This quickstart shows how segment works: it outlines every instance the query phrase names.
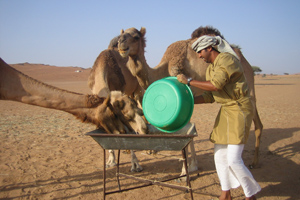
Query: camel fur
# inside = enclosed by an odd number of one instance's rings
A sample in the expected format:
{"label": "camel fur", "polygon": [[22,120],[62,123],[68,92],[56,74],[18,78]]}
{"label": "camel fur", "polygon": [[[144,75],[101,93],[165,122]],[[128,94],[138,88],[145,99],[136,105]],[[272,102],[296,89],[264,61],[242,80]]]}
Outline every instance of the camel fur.
{"label": "camel fur", "polygon": [[112,91],[120,91],[125,94],[133,98],[141,105],[141,98],[144,92],[144,88],[141,88],[136,78],[134,77],[126,66],[127,60],[129,59],[121,57],[117,49],[118,37],[114,37],[111,41],[107,49],[102,51],[96,59],[93,66],[88,79],[88,85],[91,90],[93,94],[96,94],[101,97],[105,97]]}

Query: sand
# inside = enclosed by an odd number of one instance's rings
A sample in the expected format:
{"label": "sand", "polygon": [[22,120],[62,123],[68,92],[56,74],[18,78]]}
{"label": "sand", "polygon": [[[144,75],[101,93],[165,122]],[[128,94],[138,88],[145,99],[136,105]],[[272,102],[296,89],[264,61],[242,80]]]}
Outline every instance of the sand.
{"label": "sand", "polygon": [[[100,146],[90,137],[84,134],[95,129],[94,125],[84,124],[71,115],[65,112],[37,107],[10,101],[0,101],[0,199],[102,199],[103,183],[103,152]],[[300,100],[300,75],[286,75],[278,76],[255,77],[256,84],[257,106],[264,128],[261,140],[260,159],[258,167],[250,171],[263,189],[257,196],[260,200],[291,200],[300,199]],[[208,105],[196,105],[194,111],[191,122],[195,123],[198,135],[195,141],[199,171],[191,174],[191,182],[195,199],[207,200],[217,197],[220,193],[220,188],[213,161],[213,144],[207,140],[219,108],[217,104]],[[54,86],[72,91],[86,94],[91,92],[87,85],[87,80],[90,70],[71,67],[58,67],[43,65],[22,64],[12,66],[30,76]],[[144,170],[139,173],[130,173],[130,155],[121,153],[121,172],[145,178],[155,178],[159,180],[164,177],[180,174],[182,165],[180,160],[182,152],[172,151],[162,151],[155,155],[149,155],[144,151],[136,151],[137,156]],[[143,188],[115,194],[107,195],[107,199],[135,199],[139,200],[166,199],[189,199],[190,195],[179,190],[158,186],[151,186]],[[250,138],[243,154],[245,164],[249,165],[252,161],[254,149],[254,129],[252,125]],[[108,168],[107,173],[107,190],[117,190],[117,185],[115,174],[116,168]],[[121,186],[124,188],[139,185],[137,181],[121,178]],[[244,199],[242,188],[232,190],[233,199]],[[172,184],[179,184],[173,180]],[[74,72],[78,70],[82,72]]]}

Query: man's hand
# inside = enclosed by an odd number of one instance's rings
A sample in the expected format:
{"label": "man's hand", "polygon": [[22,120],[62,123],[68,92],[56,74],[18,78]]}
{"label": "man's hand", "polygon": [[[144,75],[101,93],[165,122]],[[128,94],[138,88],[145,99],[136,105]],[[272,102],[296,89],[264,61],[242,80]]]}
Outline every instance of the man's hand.
{"label": "man's hand", "polygon": [[178,75],[177,76],[177,80],[182,83],[185,84],[189,83],[188,82],[187,78],[184,74],[180,74]]}

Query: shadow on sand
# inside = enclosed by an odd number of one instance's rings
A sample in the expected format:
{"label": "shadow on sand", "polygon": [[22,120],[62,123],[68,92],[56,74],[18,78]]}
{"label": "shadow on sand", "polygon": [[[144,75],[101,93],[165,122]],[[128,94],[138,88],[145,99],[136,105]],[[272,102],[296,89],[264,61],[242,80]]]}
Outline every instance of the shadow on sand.
{"label": "shadow on sand", "polygon": [[[300,142],[296,141],[295,143],[286,145],[271,151],[269,146],[281,140],[292,137],[295,133],[299,134],[300,128],[276,129],[264,129],[260,151],[260,162],[259,167],[251,171],[256,180],[263,185],[262,190],[256,197],[283,197],[290,200],[299,199],[300,195],[299,189],[300,181],[300,169],[299,164],[295,163],[291,158],[299,157],[300,147]],[[94,193],[102,197],[103,172],[102,169],[98,169],[93,172],[45,180],[36,180],[33,182],[25,182],[18,184],[2,185],[0,188],[0,194],[3,192],[11,192],[15,190],[35,190],[34,194],[29,193],[5,199],[27,198],[40,197],[48,193],[52,193],[64,191],[65,196],[59,199],[66,199],[82,197],[86,194],[90,194]],[[146,159],[141,162],[145,171],[133,175],[143,177],[161,173],[161,170],[155,166],[167,166],[169,174],[178,174],[181,170],[181,166],[177,160],[167,158],[154,162]],[[203,189],[211,186],[210,184],[200,187],[193,183],[195,181],[201,181],[201,177],[214,173],[213,153],[207,153],[203,154],[199,151],[197,155],[199,161],[199,165],[202,170],[200,177],[191,175],[194,194],[202,194]],[[253,149],[255,137],[253,131],[251,131],[248,143],[245,147],[243,156],[246,165],[252,161],[253,155]],[[116,168],[109,168],[107,171],[107,191],[117,189],[117,185],[115,177]],[[134,182],[121,179],[121,183],[123,188],[135,186],[139,185],[139,182]],[[120,171],[128,172],[130,168],[130,162],[121,163]],[[166,199],[182,194],[183,193],[179,191],[171,195],[166,193]],[[51,191],[39,189],[51,185]],[[76,187],[81,188],[86,187],[85,191],[79,190],[75,192]],[[70,184],[76,182],[82,184],[75,187]],[[203,194],[209,196],[214,194]],[[61,184],[65,185],[62,188]],[[65,191],[70,190],[70,192]]]}

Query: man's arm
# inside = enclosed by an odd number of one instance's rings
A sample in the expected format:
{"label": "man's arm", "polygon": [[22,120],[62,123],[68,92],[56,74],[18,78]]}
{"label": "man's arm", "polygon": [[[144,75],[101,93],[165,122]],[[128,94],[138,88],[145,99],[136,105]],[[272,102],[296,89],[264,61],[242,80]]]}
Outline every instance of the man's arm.
{"label": "man's arm", "polygon": [[203,81],[191,80],[190,83],[190,85],[201,89],[207,91],[217,91],[218,89],[209,81]]}
{"label": "man's arm", "polygon": [[[189,84],[191,86],[193,86],[206,91],[217,91],[218,89],[209,81],[203,81],[191,80]],[[188,84],[188,80],[186,76],[184,74],[180,74],[178,75],[177,76],[177,80],[182,83],[187,84]]]}

